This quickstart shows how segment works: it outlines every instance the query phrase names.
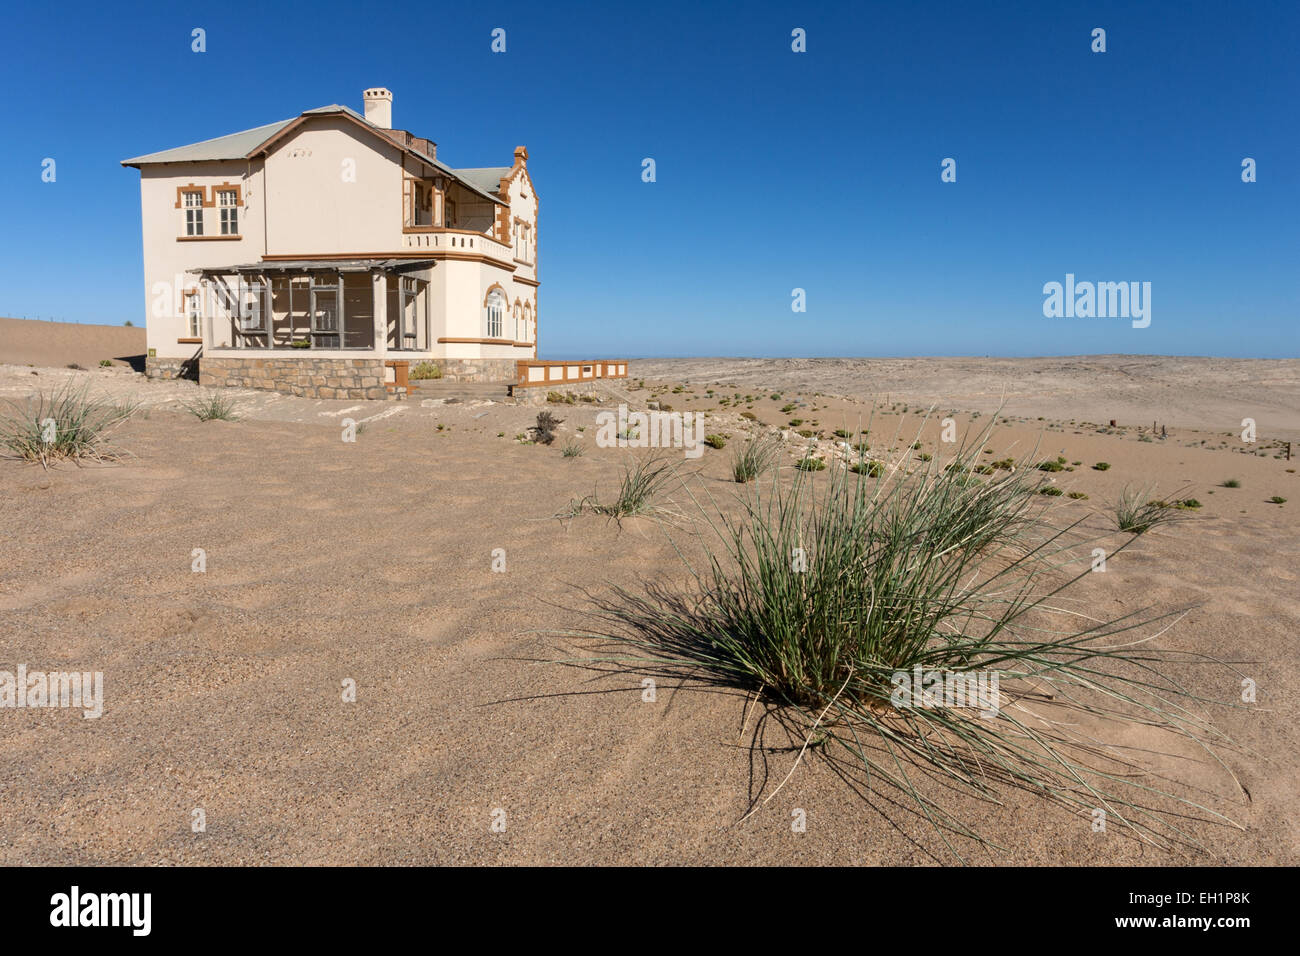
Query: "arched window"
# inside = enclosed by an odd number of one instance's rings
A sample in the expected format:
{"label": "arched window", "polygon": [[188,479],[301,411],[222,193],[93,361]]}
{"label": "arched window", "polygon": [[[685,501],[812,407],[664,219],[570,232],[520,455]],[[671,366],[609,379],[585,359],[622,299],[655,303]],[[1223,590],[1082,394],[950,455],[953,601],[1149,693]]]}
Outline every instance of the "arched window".
{"label": "arched window", "polygon": [[534,329],[533,324],[532,308],[530,303],[525,302],[523,306],[523,315],[524,333],[519,340],[531,342],[535,340],[533,334]]}
{"label": "arched window", "polygon": [[506,309],[505,297],[499,289],[493,289],[488,295],[486,301],[486,327],[485,338],[501,338],[503,333],[503,322]]}
{"label": "arched window", "polygon": [[524,334],[523,315],[520,302],[517,299],[513,307],[513,317],[514,323],[513,334],[515,341],[521,341]]}

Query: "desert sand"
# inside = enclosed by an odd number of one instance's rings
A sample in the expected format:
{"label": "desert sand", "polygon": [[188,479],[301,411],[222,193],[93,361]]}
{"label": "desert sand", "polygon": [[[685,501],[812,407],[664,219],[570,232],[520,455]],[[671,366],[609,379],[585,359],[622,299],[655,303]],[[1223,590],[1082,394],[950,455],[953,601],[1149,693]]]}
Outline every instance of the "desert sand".
{"label": "desert sand", "polygon": [[5,318],[0,318],[0,363],[46,367],[63,367],[69,364],[77,364],[87,369],[96,367],[106,359],[116,365],[131,365],[142,371],[146,350],[146,329],[139,327],[110,326]]}
{"label": "desert sand", "polygon": [[[558,517],[576,497],[612,493],[631,450],[595,447],[595,405],[558,405],[559,439],[552,447],[519,442],[538,409],[489,403],[319,401],[233,390],[241,420],[200,422],[182,407],[198,390],[187,382],[150,383],[124,368],[85,371],[0,366],[0,398],[13,399],[78,378],[98,394],[135,398],[142,410],[116,433],[120,463],[50,468],[0,459],[0,666],[104,672],[104,716],[94,721],[64,710],[0,710],[0,864],[317,864],[510,863],[949,864],[956,861],[928,823],[896,792],[842,777],[828,761],[810,754],[773,801],[740,822],[788,773],[800,746],[765,701],[747,718],[744,692],[662,684],[648,703],[636,670],[605,672],[556,662],[596,652],[564,633],[591,626],[588,600],[650,580],[685,581],[679,549],[697,561],[707,534],[691,496],[734,508],[728,449],[681,462],[672,523]],[[798,416],[832,454],[831,429],[872,420],[871,431],[905,460],[914,434],[937,457],[939,421],[917,414],[932,403],[964,428],[988,423],[1005,381],[1015,381],[991,445],[997,454],[1058,453],[1081,464],[1051,477],[1087,499],[1052,498],[1053,515],[1105,532],[1108,506],[1128,484],[1192,494],[1204,504],[1190,520],[1154,529],[1068,593],[1088,612],[1113,617],[1142,606],[1192,609],[1158,644],[1238,662],[1229,668],[1187,665],[1179,679],[1212,702],[1203,711],[1234,743],[1219,753],[1227,769],[1133,727],[1111,728],[1147,764],[1242,826],[1183,821],[1208,851],[1148,846],[1116,826],[1097,834],[1088,820],[1027,793],[1003,789],[1000,805],[924,785],[1003,850],[958,842],[970,863],[1074,865],[1300,863],[1295,722],[1299,479],[1280,442],[1296,437],[1298,364],[1111,357],[1061,360],[687,361],[632,363],[631,397],[707,411],[708,430],[740,439],[755,419],[779,427]],[[1239,671],[1258,682],[1259,703],[1240,706]],[[1239,421],[1255,412],[1261,440],[1242,443]],[[355,444],[340,440],[343,418],[365,422]],[[787,429],[786,471],[806,443]],[[806,811],[807,833],[791,832],[793,811]],[[206,573],[191,571],[193,549],[206,551]],[[196,807],[206,811],[206,832],[190,829]],[[567,440],[583,445],[583,457],[561,457]],[[496,548],[505,549],[506,572],[491,571]],[[356,703],[341,700],[346,680],[356,681]],[[1145,434],[1154,418],[1167,436]]]}

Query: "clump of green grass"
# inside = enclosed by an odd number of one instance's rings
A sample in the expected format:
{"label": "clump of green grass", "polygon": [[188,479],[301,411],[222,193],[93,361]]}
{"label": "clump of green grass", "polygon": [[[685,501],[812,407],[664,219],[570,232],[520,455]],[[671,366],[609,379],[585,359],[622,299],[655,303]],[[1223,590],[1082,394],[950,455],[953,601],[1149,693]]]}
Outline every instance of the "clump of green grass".
{"label": "clump of green grass", "polygon": [[409,375],[409,379],[414,380],[434,380],[443,378],[443,372],[442,367],[432,362],[424,361],[418,363],[410,369]]}
{"label": "clump of green grass", "polygon": [[568,512],[560,517],[574,517],[586,510],[617,520],[632,516],[653,514],[661,510],[658,503],[676,473],[667,460],[654,455],[625,464],[617,498],[608,502],[601,502],[594,492],[586,498],[572,503]]}
{"label": "clump of green grass", "polygon": [[111,367],[113,363],[110,359],[102,359],[99,363],[99,367]]}
{"label": "clump of green grass", "polygon": [[112,461],[124,457],[125,453],[112,447],[108,440],[109,433],[131,417],[139,406],[133,402],[116,402],[88,398],[88,384],[79,387],[70,381],[49,395],[41,393],[28,397],[25,403],[7,402],[8,410],[0,413],[0,445],[6,456],[39,463],[46,468],[58,460],[85,461]]}
{"label": "clump of green grass", "polygon": [[1039,490],[1039,494],[1049,496],[1060,496],[1064,493],[1059,487],[1053,486],[1044,486]]}
{"label": "clump of green grass", "polygon": [[734,481],[742,484],[755,479],[768,470],[775,462],[781,448],[780,440],[770,435],[755,435],[733,452],[732,469]]}
{"label": "clump of green grass", "polygon": [[1286,503],[1288,499],[1284,497],[1275,495],[1269,498],[1268,502],[1280,505]]}
{"label": "clump of green grass", "polygon": [[1236,479],[1229,479],[1222,482],[1221,486],[1225,488],[1241,488],[1241,482]]}
{"label": "clump of green grass", "polygon": [[1116,525],[1119,531],[1140,535],[1158,525],[1171,522],[1180,516],[1179,500],[1170,501],[1148,498],[1149,491],[1138,491],[1126,487],[1115,505]]}
{"label": "clump of green grass", "polygon": [[1109,470],[1111,466],[1108,462],[1096,462],[1092,467],[1094,470],[1103,471]]}
{"label": "clump of green grass", "polygon": [[1088,500],[1089,496],[1085,493],[1076,490],[1067,493],[1067,497],[1076,500]]}
{"label": "clump of green grass", "polygon": [[[915,476],[901,474],[877,483],[851,481],[838,469],[823,483],[797,473],[790,482],[756,483],[739,513],[705,515],[719,543],[682,590],[651,584],[638,594],[619,587],[595,603],[597,624],[578,636],[615,643],[613,655],[581,658],[581,665],[634,669],[743,691],[791,732],[793,765],[783,781],[749,812],[756,812],[782,789],[806,753],[822,754],[851,785],[884,783],[906,796],[955,854],[952,836],[989,846],[976,830],[943,807],[943,793],[951,786],[997,803],[1000,786],[1016,787],[1060,802],[1085,818],[1098,806],[1146,839],[1196,843],[1178,827],[1187,806],[1227,820],[1181,796],[1156,790],[1134,757],[1092,736],[1081,742],[1067,717],[1047,723],[1038,716],[1038,701],[1109,718],[1128,718],[1184,734],[1204,746],[1218,732],[1182,705],[1193,698],[1169,676],[1168,662],[1206,659],[1155,649],[1142,631],[1173,616],[1145,614],[1085,623],[1053,598],[1091,570],[1072,536],[1080,524],[1051,529],[1034,503],[1041,480],[1032,469],[971,483],[967,468],[933,468]],[[917,669],[940,676],[999,673],[999,692],[984,711],[929,705],[897,694],[901,675],[910,679]],[[1079,572],[1061,584],[1062,555],[1081,561]],[[1152,808],[1150,797],[1183,804],[1172,811]]]}
{"label": "clump of green grass", "polygon": [[575,399],[572,393],[562,393],[554,391],[548,391],[547,396],[547,402],[553,404],[575,404]]}
{"label": "clump of green grass", "polygon": [[870,461],[860,460],[850,465],[849,469],[851,473],[862,475],[873,478],[877,478],[882,474],[883,466],[881,462],[877,461]]}
{"label": "clump of green grass", "polygon": [[237,421],[238,417],[234,411],[235,405],[233,399],[219,392],[209,392],[200,396],[184,406],[188,411],[201,421],[219,420],[224,421]]}
{"label": "clump of green grass", "polygon": [[709,434],[704,439],[704,444],[712,448],[720,450],[726,446],[727,440],[725,436],[718,434]]}
{"label": "clump of green grass", "polygon": [[562,446],[561,452],[563,458],[575,458],[580,457],[584,454],[585,448],[575,440],[571,439]]}
{"label": "clump of green grass", "polygon": [[824,459],[809,454],[795,462],[795,468],[800,471],[808,472],[824,470],[827,466]]}

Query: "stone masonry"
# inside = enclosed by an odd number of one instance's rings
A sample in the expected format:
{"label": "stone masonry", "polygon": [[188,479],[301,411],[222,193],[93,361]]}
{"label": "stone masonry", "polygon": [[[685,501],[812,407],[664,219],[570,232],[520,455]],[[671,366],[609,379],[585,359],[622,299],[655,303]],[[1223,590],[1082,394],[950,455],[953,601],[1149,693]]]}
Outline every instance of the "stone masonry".
{"label": "stone masonry", "polygon": [[200,360],[200,386],[254,388],[313,398],[364,399],[386,400],[404,398],[399,394],[390,394],[385,385],[386,370],[383,359],[321,358],[316,357],[216,358],[204,356]]}

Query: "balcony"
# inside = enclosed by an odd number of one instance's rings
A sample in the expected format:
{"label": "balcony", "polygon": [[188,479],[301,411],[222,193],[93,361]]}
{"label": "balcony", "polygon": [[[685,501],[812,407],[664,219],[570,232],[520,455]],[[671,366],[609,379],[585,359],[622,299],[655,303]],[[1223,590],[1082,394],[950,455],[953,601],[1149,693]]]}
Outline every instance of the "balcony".
{"label": "balcony", "polygon": [[515,266],[511,249],[483,233],[466,230],[431,227],[416,227],[416,230],[404,230],[402,237],[404,250],[432,253],[445,253],[452,257],[464,257],[481,256],[492,259],[513,270]]}

